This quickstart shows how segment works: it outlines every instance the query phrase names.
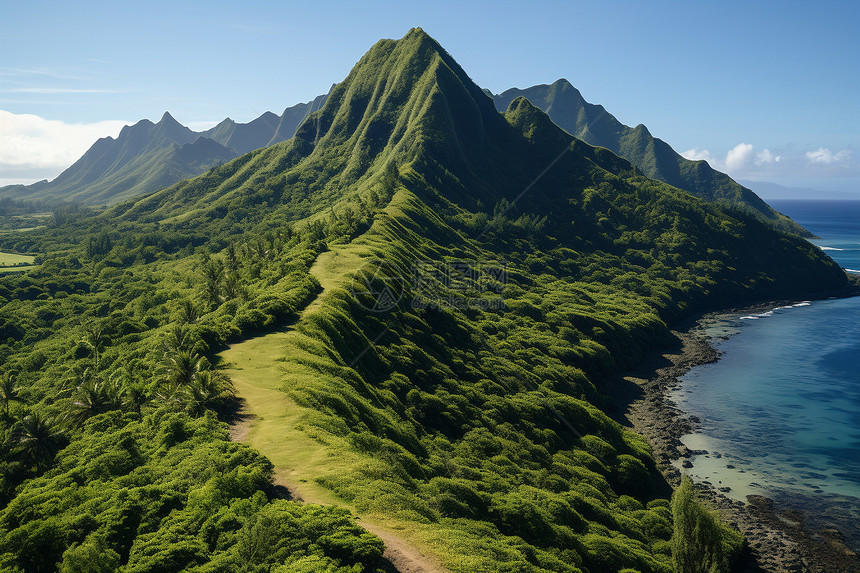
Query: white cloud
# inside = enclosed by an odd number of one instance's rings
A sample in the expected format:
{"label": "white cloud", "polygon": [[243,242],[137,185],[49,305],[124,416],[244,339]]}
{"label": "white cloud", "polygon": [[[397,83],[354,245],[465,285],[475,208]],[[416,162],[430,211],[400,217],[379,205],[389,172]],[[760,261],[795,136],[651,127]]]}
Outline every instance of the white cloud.
{"label": "white cloud", "polygon": [[100,138],[109,136],[116,137],[121,129],[128,122],[120,121],[104,121],[87,124],[70,124],[55,120],[49,120],[32,114],[15,114],[0,109],[0,179],[28,182],[54,177],[81,157],[94,142]]}
{"label": "white cloud", "polygon": [[834,153],[829,149],[820,146],[818,150],[812,151],[807,151],[805,154],[809,161],[815,164],[823,164],[844,163],[850,161],[851,156],[850,151],[844,150]]}
{"label": "white cloud", "polygon": [[698,148],[693,148],[686,151],[680,152],[681,156],[689,160],[694,161],[702,160],[706,161],[713,166],[716,158],[706,149],[699,150]]}
{"label": "white cloud", "polygon": [[754,161],[755,165],[764,165],[772,163],[778,163],[782,161],[782,156],[772,154],[769,149],[765,149],[760,152],[756,152]]}
{"label": "white cloud", "polygon": [[759,180],[813,176],[826,178],[837,177],[857,177],[860,173],[860,168],[851,151],[846,149],[835,152],[822,146],[816,150],[802,151],[788,147],[778,151],[765,148],[758,151],[753,144],[740,143],[726,152],[726,156],[719,156],[705,149],[693,148],[680,154],[689,160],[705,160],[715,169],[725,172],[735,178]]}
{"label": "white cloud", "polygon": [[193,131],[199,132],[207,130],[218,125],[220,121],[211,120],[209,121],[202,121],[190,122],[185,125]]}
{"label": "white cloud", "polygon": [[753,144],[740,143],[728,151],[725,161],[726,168],[733,171],[740,170],[746,168],[755,155]]}

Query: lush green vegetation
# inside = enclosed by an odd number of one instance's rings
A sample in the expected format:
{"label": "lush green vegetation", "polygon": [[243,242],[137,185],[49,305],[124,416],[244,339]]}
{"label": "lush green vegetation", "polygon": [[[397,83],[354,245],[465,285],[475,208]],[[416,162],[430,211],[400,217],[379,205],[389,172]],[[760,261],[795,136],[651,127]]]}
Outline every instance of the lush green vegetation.
{"label": "lush green vegetation", "polygon": [[[684,523],[704,519],[676,504],[675,521],[667,487],[656,471],[646,442],[607,417],[603,380],[669,336],[666,324],[705,307],[765,296],[786,296],[845,284],[843,272],[813,246],[733,209],[705,202],[643,175],[612,153],[572,139],[525,99],[515,100],[504,115],[431,38],[414,29],[403,40],[378,42],[289,141],[248,154],[199,176],[97,215],[72,209],[56,212],[50,229],[0,236],[3,251],[39,253],[40,268],[0,279],[0,341],[3,451],[0,475],[0,558],[8,570],[234,571],[375,571],[380,565],[381,541],[357,527],[346,509],[278,500],[270,462],[247,446],[230,442],[218,415],[228,415],[233,388],[215,359],[225,343],[293,324],[283,337],[283,389],[296,404],[294,431],[315,442],[321,454],[313,465],[297,465],[306,480],[357,512],[397,528],[456,571],[669,572],[691,540]],[[322,252],[330,263],[317,278],[310,271]],[[382,308],[373,292],[397,292]]]}
{"label": "lush green vegetation", "polygon": [[692,483],[688,478],[684,478],[681,485],[673,494],[671,503],[674,526],[672,543],[673,561],[676,573],[729,573],[731,565],[739,558],[743,545],[743,541],[741,535],[719,522],[719,517],[705,508],[695,498]]}
{"label": "lush green vegetation", "polygon": [[4,570],[49,571],[60,565],[64,571],[113,570],[120,565],[127,571],[204,570],[270,570],[277,564],[288,570],[372,571],[381,556],[381,542],[356,526],[346,511],[275,500],[270,462],[246,446],[228,442],[225,428],[213,415],[230,401],[231,386],[204,357],[214,345],[283,320],[313,297],[317,287],[306,271],[321,244],[294,234],[251,236],[213,258],[205,247],[195,249],[192,239],[147,237],[131,232],[118,241],[96,223],[89,234],[82,229],[93,220],[83,220],[63,232],[36,237],[40,249],[60,248],[62,237],[82,236],[81,245],[47,259],[38,270],[2,280],[3,372],[0,390],[3,399],[0,543]]}

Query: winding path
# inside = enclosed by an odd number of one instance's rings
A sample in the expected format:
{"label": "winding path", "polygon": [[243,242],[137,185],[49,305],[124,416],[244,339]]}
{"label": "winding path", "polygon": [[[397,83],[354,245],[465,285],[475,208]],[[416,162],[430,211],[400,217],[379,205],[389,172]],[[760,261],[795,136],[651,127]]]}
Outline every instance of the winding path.
{"label": "winding path", "polygon": [[[293,325],[287,325],[283,330],[230,345],[219,357],[225,366],[224,372],[232,379],[236,392],[242,403],[237,422],[231,426],[231,439],[246,443],[265,455],[275,465],[275,484],[287,489],[291,498],[311,503],[339,505],[357,514],[354,508],[330,491],[309,480],[303,479],[303,468],[323,466],[329,453],[297,426],[304,410],[287,394],[281,390],[284,374],[281,359],[285,353],[288,333]],[[382,524],[359,516],[358,524],[382,539],[385,545],[384,557],[388,563],[387,571],[403,573],[449,573],[436,560]],[[342,282],[344,275],[357,269],[363,262],[359,246],[350,244],[320,254],[309,272],[320,282],[322,290],[301,312],[299,318],[319,308],[322,294],[327,290]]]}

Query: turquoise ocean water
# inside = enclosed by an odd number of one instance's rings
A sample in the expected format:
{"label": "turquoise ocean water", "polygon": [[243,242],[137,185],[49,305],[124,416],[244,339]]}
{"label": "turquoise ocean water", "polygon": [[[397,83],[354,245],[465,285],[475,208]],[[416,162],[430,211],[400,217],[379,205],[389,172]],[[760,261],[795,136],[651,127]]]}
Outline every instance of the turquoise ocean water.
{"label": "turquoise ocean water", "polygon": [[[729,316],[706,330],[722,354],[719,362],[694,368],[683,378],[684,383],[674,397],[682,409],[702,420],[695,434],[682,438],[691,449],[709,452],[692,457],[693,467],[686,470],[696,480],[707,480],[717,487],[730,488],[727,494],[742,500],[748,493],[771,496],[779,506],[803,511],[811,528],[835,527],[841,530],[849,547],[860,549],[860,297],[799,302],[754,314]],[[789,201],[771,203],[821,238],[813,241],[845,268],[860,272],[860,201]]]}

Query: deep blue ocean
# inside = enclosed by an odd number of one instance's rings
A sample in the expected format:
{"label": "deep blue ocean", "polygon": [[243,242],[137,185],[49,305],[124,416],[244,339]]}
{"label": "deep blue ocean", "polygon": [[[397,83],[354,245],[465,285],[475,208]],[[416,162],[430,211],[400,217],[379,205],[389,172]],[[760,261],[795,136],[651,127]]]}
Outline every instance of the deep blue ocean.
{"label": "deep blue ocean", "polygon": [[[837,527],[850,547],[860,550],[860,297],[814,301],[801,301],[752,314],[727,316],[707,326],[706,331],[722,355],[718,362],[690,370],[674,397],[681,409],[702,419],[696,433],[682,439],[691,449],[708,451],[692,458],[693,467],[686,471],[695,479],[708,481],[717,487],[730,488],[728,495],[744,500],[747,494],[767,495],[777,501],[778,507],[803,510],[810,528]],[[812,240],[844,268],[860,272],[860,201],[775,201],[770,204],[821,238]]]}

